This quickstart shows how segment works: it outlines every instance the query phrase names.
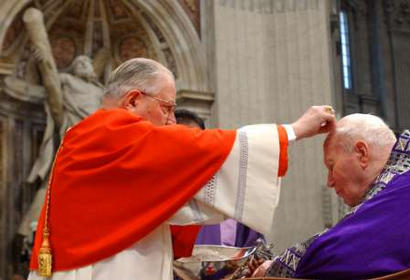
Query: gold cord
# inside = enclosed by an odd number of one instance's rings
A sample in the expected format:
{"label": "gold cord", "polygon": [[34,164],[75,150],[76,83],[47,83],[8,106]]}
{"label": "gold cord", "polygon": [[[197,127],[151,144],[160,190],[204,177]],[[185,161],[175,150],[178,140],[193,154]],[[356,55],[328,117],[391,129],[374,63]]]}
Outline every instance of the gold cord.
{"label": "gold cord", "polygon": [[42,235],[43,233],[43,238],[41,246],[39,251],[38,258],[38,274],[43,277],[51,277],[52,273],[52,255],[49,238],[50,234],[48,226],[49,211],[51,195],[51,186],[53,179],[54,168],[57,156],[62,148],[62,143],[59,147],[53,162],[52,166],[46,194],[46,199],[45,203],[46,203],[44,223],[43,230]]}

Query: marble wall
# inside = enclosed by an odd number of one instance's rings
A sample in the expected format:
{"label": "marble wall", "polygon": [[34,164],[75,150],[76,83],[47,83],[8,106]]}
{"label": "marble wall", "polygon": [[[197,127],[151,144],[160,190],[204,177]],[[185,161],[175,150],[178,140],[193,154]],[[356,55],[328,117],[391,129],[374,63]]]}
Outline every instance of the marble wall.
{"label": "marble wall", "polygon": [[[216,99],[215,110],[216,124],[221,127],[238,127],[245,124],[274,122],[281,123],[291,123],[310,106],[316,104],[334,104],[332,86],[332,62],[329,26],[329,1],[313,0],[283,1],[279,0],[267,1],[239,1],[219,0],[214,2],[215,46],[215,77]],[[283,179],[282,195],[279,208],[276,214],[273,231],[270,237],[279,251],[295,242],[323,229],[325,224],[334,223],[335,199],[324,188],[326,180],[322,157],[322,136],[314,139],[292,143],[289,148],[290,155],[288,175]]]}

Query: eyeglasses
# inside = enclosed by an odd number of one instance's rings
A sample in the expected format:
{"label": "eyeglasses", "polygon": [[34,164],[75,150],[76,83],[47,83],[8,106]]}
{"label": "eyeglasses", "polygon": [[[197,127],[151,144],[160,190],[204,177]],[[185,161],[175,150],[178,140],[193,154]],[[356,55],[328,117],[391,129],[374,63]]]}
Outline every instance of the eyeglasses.
{"label": "eyeglasses", "polygon": [[[167,100],[156,97],[146,93],[146,92],[141,91],[141,95],[142,94],[146,96],[154,99],[158,101],[159,101],[160,105],[161,108],[165,109],[166,113],[167,111],[168,116],[175,111],[175,109],[176,105],[177,105],[175,101]],[[160,104],[163,103],[165,104]]]}

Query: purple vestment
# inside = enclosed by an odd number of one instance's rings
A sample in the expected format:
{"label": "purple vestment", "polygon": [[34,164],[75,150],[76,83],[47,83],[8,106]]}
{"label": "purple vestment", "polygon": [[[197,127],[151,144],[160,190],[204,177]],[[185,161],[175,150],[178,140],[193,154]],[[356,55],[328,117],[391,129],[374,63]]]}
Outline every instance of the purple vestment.
{"label": "purple vestment", "polygon": [[283,275],[301,278],[328,279],[360,279],[381,276],[404,270],[410,268],[410,131],[405,131],[399,138],[394,147],[387,165],[373,183],[370,190],[361,204],[355,207],[337,224],[326,232],[317,235],[308,241],[291,248],[275,260],[269,275]]}
{"label": "purple vestment", "polygon": [[[263,235],[253,230],[246,226],[231,219],[230,219],[220,224],[203,226],[200,231],[196,240],[196,244],[207,245],[222,245],[236,247],[247,247],[256,246],[256,240],[260,238],[264,239]],[[225,224],[230,226],[228,228]],[[236,225],[233,227],[231,226]]]}

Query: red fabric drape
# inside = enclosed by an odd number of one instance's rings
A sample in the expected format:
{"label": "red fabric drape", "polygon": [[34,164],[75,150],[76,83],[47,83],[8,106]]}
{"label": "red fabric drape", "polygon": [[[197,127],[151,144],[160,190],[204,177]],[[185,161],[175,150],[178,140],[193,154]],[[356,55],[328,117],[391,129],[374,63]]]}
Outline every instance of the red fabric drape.
{"label": "red fabric drape", "polygon": [[184,257],[188,257],[192,255],[192,251],[198,234],[201,228],[201,225],[196,225],[180,226],[172,225],[171,227],[172,243],[173,247],[174,259],[176,259]]}
{"label": "red fabric drape", "polygon": [[[157,127],[122,109],[99,110],[69,130],[65,137],[54,168],[51,189],[49,223],[51,247],[54,258],[53,271],[73,269],[91,264],[113,255],[127,248],[145,236],[156,227],[167,220],[183,205],[213,176],[223,163],[231,149],[236,135],[236,131],[208,130],[204,131],[177,125]],[[44,207],[39,220],[30,268],[37,269],[37,256],[41,242],[45,211]]]}

